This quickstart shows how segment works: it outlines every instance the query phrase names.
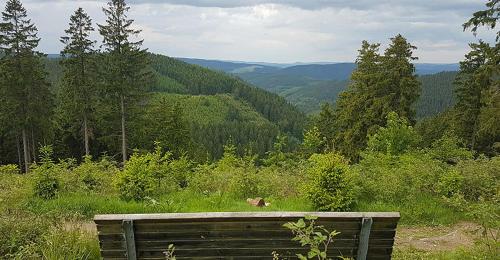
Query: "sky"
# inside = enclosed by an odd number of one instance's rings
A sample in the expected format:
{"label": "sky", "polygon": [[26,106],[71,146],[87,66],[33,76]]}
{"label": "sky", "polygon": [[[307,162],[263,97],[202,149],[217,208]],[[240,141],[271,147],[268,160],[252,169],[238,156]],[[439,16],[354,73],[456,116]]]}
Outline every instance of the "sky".
{"label": "sky", "polygon": [[[390,38],[400,33],[419,49],[414,52],[421,63],[455,63],[463,59],[464,54],[468,51],[468,43],[479,40],[468,31],[464,32],[461,26],[476,11],[484,9],[485,0],[129,0],[130,10],[129,17],[135,20],[134,26],[143,32],[139,35],[144,41],[144,46],[153,52],[175,57],[184,57],[225,60],[284,63],[303,62],[353,62],[356,58],[358,50],[363,40],[382,44],[382,49],[386,47]],[[102,10],[107,1],[69,0],[21,0],[28,11],[28,15],[37,26],[41,40],[39,50],[51,54],[59,53],[63,46],[59,41],[68,25],[70,15],[79,7],[83,7],[93,19],[94,23],[102,24],[105,20]],[[478,37],[493,40],[494,31],[481,31]],[[93,36],[100,46],[100,37],[96,31]],[[4,7],[6,0],[0,0]]]}

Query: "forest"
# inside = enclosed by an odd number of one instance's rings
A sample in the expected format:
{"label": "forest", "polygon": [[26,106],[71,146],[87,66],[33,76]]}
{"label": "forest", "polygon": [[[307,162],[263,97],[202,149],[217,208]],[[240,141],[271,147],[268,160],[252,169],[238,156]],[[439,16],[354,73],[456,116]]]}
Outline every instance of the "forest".
{"label": "forest", "polygon": [[[95,214],[128,213],[273,211],[318,211],[401,212],[401,220],[392,254],[394,259],[497,259],[500,254],[500,90],[500,32],[497,27],[500,11],[500,1],[490,0],[461,27],[477,37],[460,63],[460,70],[419,77],[416,73],[415,46],[399,33],[384,43],[362,42],[351,74],[345,88],[331,96],[336,102],[322,104],[318,112],[307,115],[281,96],[256,87],[234,75],[212,70],[148,51],[130,15],[130,7],[124,0],[111,0],[102,9],[107,20],[95,23],[82,7],[75,10],[60,41],[64,46],[59,56],[50,57],[38,51],[38,30],[20,0],[6,0],[0,27],[0,259],[101,259],[95,228],[91,222]],[[496,37],[493,43],[480,39],[485,27],[495,31]],[[268,205],[259,209],[247,203],[249,198],[264,198]],[[459,234],[465,237],[446,247],[448,234]],[[417,244],[423,239],[434,240],[433,246]],[[324,259],[318,254],[306,259]],[[319,87],[307,91],[323,93]],[[92,40],[95,33],[100,42]]]}

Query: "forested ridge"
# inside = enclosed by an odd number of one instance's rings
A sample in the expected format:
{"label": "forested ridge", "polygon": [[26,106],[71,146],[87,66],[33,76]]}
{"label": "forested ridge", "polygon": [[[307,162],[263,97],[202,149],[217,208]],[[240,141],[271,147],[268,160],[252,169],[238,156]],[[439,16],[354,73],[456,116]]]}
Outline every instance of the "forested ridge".
{"label": "forested ridge", "polygon": [[[146,87],[147,93],[144,100],[135,110],[133,120],[130,127],[138,127],[149,117],[150,105],[154,105],[161,93],[182,94],[169,96],[168,102],[154,112],[165,115],[162,119],[167,121],[155,127],[162,130],[168,122],[168,115],[171,115],[170,111],[178,102],[183,121],[190,122],[185,128],[190,132],[188,138],[190,143],[196,143],[199,147],[190,146],[183,151],[201,160],[209,160],[220,158],[223,146],[231,141],[237,144],[239,153],[244,154],[246,150],[263,155],[271,148],[272,144],[279,132],[289,135],[291,141],[300,139],[306,122],[306,117],[285,99],[276,95],[250,85],[242,80],[228,74],[193,65],[162,55],[148,53],[153,76]],[[39,145],[43,144],[52,143],[58,147],[58,156],[81,157],[78,149],[81,145],[77,133],[78,129],[72,129],[62,130],[57,114],[57,107],[54,107],[53,134],[49,134],[37,141]],[[60,63],[65,58],[49,57],[42,57],[41,61],[47,72],[47,80],[50,84],[49,90],[56,96],[60,92],[63,85],[62,79],[64,70]],[[107,150],[94,149],[92,153],[97,156],[103,152],[110,152],[118,148],[110,138],[112,133],[104,134],[100,138],[98,132],[99,126],[95,126],[93,136],[97,146]],[[131,129],[131,144],[134,149],[147,149],[152,147],[155,140],[134,134],[137,131],[144,134],[148,129]],[[11,141],[6,138],[1,142],[5,144],[0,161],[14,163],[15,159],[15,151]],[[194,96],[199,96],[209,104],[214,102],[219,104],[208,113],[204,113],[204,106],[196,106],[182,105],[188,100],[196,100]],[[258,123],[247,119],[248,112],[255,117],[262,117]],[[206,115],[203,125],[196,120],[200,114]],[[217,114],[227,118],[222,121],[216,119]],[[111,108],[100,107],[105,112]],[[164,140],[166,147],[169,140]],[[229,96],[219,96],[225,93]],[[177,131],[171,128],[167,131]],[[106,120],[103,113],[102,120]],[[154,132],[158,129],[149,129]],[[108,120],[105,124],[112,123]]]}

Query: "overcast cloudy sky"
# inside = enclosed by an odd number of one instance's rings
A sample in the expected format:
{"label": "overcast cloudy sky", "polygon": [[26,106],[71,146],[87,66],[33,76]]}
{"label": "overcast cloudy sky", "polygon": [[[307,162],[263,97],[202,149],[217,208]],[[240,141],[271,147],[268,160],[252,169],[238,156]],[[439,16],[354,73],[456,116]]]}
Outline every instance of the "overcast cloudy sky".
{"label": "overcast cloudy sky", "polygon": [[[231,60],[278,62],[288,63],[292,62],[347,61],[354,61],[362,40],[386,44],[389,38],[399,33],[407,37],[418,49],[416,55],[420,58],[419,62],[438,63],[457,63],[467,51],[469,42],[476,40],[470,32],[463,32],[461,26],[475,11],[483,9],[485,1],[481,0],[128,0],[131,7],[130,17],[136,20],[135,26],[143,30],[141,37],[145,39],[145,46],[151,51],[171,56]],[[83,7],[97,24],[105,21],[101,9],[108,1],[68,0],[23,0],[24,5],[28,9],[29,15],[38,27],[41,38],[40,49],[47,53],[58,53],[62,47],[59,38],[67,26],[69,17],[77,7]],[[493,32],[483,32],[480,37],[492,39]],[[4,7],[6,0],[0,0]],[[100,39],[96,32],[95,38]]]}

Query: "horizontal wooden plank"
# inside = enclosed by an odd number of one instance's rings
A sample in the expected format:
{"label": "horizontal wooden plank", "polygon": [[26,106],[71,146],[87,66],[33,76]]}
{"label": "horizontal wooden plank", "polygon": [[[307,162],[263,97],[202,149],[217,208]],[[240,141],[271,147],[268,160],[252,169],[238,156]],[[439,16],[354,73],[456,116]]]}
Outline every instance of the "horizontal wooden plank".
{"label": "horizontal wooden plank", "polygon": [[197,219],[201,220],[212,219],[245,219],[254,218],[258,219],[267,218],[302,218],[305,216],[316,216],[320,218],[372,218],[376,219],[378,218],[397,219],[401,218],[399,212],[211,212],[207,213],[178,213],[156,214],[119,214],[97,215],[93,219],[98,222],[100,221],[123,220],[125,219],[130,220],[159,220],[166,219],[170,220],[191,221]]}
{"label": "horizontal wooden plank", "polygon": [[[263,232],[256,232],[229,231],[225,232],[197,232],[175,233],[135,233],[136,241],[143,241],[160,240],[167,241],[190,240],[198,240],[223,239],[245,239],[243,240],[254,239],[268,240],[279,239],[285,239],[290,240],[294,236],[290,233],[286,232],[267,231]],[[395,235],[395,231],[388,230],[390,231],[372,231],[370,234],[370,240],[381,239],[393,239]],[[99,234],[99,240],[103,243],[109,241],[117,241],[115,242],[123,241],[123,234]],[[357,230],[352,230],[350,231],[345,231],[336,236],[336,239],[358,239],[359,231]]]}
{"label": "horizontal wooden plank", "polygon": [[[236,248],[234,247],[242,248],[247,247],[266,248],[271,246],[276,249],[297,246],[299,242],[285,239],[263,240],[258,240],[254,239],[250,240],[243,240],[179,240],[178,241],[164,240],[137,241],[135,246],[139,249],[166,249],[171,244],[175,245],[178,248]],[[358,240],[354,239],[337,239],[331,244],[331,248],[340,247],[357,247]],[[390,239],[380,239],[378,240],[373,240],[369,241],[369,247],[380,248],[393,247],[394,240]],[[123,242],[107,241],[109,242],[101,243],[101,248],[105,250],[109,249],[112,250],[116,250],[125,249],[125,246]]]}
{"label": "horizontal wooden plank", "polygon": [[[177,257],[196,257],[200,256],[207,257],[234,257],[237,259],[242,256],[272,256],[272,252],[276,251],[284,257],[289,256],[295,256],[297,253],[306,254],[308,250],[303,248],[297,248],[283,249],[277,250],[273,248],[261,249],[263,248],[243,248],[221,249],[203,249],[181,250],[176,248],[175,253]],[[344,249],[335,249],[330,250],[328,255],[332,257],[337,256],[354,256],[355,249],[350,248],[346,248]],[[137,252],[139,257],[156,257],[164,255],[163,251],[156,250],[152,251],[141,250]]]}

